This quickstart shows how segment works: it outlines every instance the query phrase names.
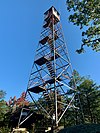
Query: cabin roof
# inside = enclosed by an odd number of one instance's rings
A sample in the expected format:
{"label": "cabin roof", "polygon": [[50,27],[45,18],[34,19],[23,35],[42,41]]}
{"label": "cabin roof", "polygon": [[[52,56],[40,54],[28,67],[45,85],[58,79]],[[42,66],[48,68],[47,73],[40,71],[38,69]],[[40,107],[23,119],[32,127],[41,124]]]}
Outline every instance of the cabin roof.
{"label": "cabin roof", "polygon": [[52,7],[47,10],[44,14],[45,15],[49,12],[47,11],[52,11],[53,7],[54,9],[55,10],[56,10],[58,15],[61,15],[59,13],[53,5]]}

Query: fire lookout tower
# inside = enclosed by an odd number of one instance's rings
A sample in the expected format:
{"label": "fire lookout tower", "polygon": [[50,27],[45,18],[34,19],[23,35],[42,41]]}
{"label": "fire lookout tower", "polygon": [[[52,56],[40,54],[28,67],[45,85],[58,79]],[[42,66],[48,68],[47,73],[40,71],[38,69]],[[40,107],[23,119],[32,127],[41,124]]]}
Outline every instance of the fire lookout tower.
{"label": "fire lookout tower", "polygon": [[[30,96],[30,100],[36,105],[34,108],[38,110],[48,118],[52,120],[55,126],[58,126],[59,123],[66,111],[73,106],[74,94],[71,94],[69,100],[68,99],[67,91],[71,90],[75,91],[75,81],[74,83],[73,77],[71,64],[68,53],[67,47],[65,43],[61,25],[60,20],[60,15],[58,11],[52,6],[51,8],[44,13],[44,21],[37,50],[36,51],[35,57],[30,76],[27,89],[26,94]],[[25,116],[25,119],[21,119],[21,116],[19,122],[19,126],[26,120],[31,116],[26,115],[28,116]],[[73,82],[72,86],[68,86],[70,81],[73,81]]]}

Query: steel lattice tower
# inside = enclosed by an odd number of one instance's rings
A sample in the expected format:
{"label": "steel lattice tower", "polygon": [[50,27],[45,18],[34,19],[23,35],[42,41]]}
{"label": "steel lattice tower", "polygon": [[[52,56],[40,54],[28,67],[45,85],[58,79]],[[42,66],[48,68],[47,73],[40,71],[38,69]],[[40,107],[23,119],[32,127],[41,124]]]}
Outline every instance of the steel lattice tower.
{"label": "steel lattice tower", "polygon": [[[56,126],[58,126],[58,124],[68,108],[72,107],[74,98],[74,94],[70,96],[70,100],[66,99],[68,98],[67,92],[70,90],[75,90],[75,85],[74,81],[72,87],[69,86],[69,83],[73,78],[72,70],[67,48],[65,43],[61,25],[60,20],[60,15],[58,11],[52,6],[51,8],[44,13],[44,21],[40,37],[40,40],[38,44],[38,49],[37,47],[35,58],[31,72],[28,84],[26,95],[29,95],[32,102],[36,104],[36,108],[42,111],[40,112],[53,120]],[[21,118],[20,116],[19,125],[23,124],[22,123]],[[24,121],[28,119],[31,115],[24,118],[26,119],[22,121]],[[41,104],[41,99],[43,99],[42,103]]]}

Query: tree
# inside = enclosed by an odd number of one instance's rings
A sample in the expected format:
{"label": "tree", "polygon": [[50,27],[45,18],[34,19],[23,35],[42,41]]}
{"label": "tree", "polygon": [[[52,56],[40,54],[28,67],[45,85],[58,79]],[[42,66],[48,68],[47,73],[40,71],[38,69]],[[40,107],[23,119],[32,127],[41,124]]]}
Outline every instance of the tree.
{"label": "tree", "polygon": [[[65,120],[66,118],[65,124],[66,126],[70,126],[79,124],[84,123],[83,113],[82,106],[79,95],[78,86],[80,86],[80,84],[84,81],[85,77],[81,76],[80,75],[76,70],[73,70],[73,77],[75,77],[71,79],[69,83],[69,86],[73,88],[73,82],[75,82],[76,86],[75,92],[74,90],[70,90],[68,91],[68,95],[72,95],[74,92],[75,96],[74,101],[72,103],[72,107],[68,109],[68,110],[65,114]],[[70,96],[69,97],[70,99]]]}
{"label": "tree", "polygon": [[11,96],[9,102],[8,101],[9,112],[6,114],[9,118],[9,126],[12,127],[16,127],[18,123],[19,118],[21,113],[22,108],[24,107],[28,108],[30,105],[29,100],[28,102],[27,97],[25,100],[26,93],[24,92],[22,92],[21,96],[17,99],[15,95],[13,98]]}
{"label": "tree", "polygon": [[6,94],[6,92],[2,90],[0,90],[0,99],[1,101],[2,97],[3,99]]}
{"label": "tree", "polygon": [[[72,110],[66,113],[67,118],[68,122],[67,120],[67,125],[69,125],[71,121],[72,122],[71,125],[73,124],[74,125],[88,123],[100,123],[100,112],[99,114],[100,110],[100,86],[96,85],[96,83],[88,77],[84,77],[79,75],[79,73],[75,70],[74,69],[73,73],[75,80],[77,88],[77,91],[76,92],[72,91],[69,92],[70,94],[75,93],[75,98],[73,104],[78,108],[75,108]],[[72,79],[69,83],[70,86],[72,86],[72,81],[73,83]],[[71,113],[72,112],[73,115],[71,115]],[[70,114],[71,116],[70,118]]]}
{"label": "tree", "polygon": [[98,0],[67,0],[66,2],[68,11],[72,13],[71,14],[69,17],[69,21],[71,22],[75,25],[79,26],[81,30],[82,29],[83,29],[82,34],[82,38],[83,36],[82,41],[81,48],[79,50],[75,50],[79,53],[85,52],[84,51],[84,46],[86,45],[96,51],[100,51],[100,1]]}
{"label": "tree", "polygon": [[3,99],[6,93],[2,90],[0,90],[0,122],[1,124],[4,119],[4,116],[7,110],[7,108],[6,103]]}
{"label": "tree", "polygon": [[2,90],[0,90],[0,132],[5,133],[9,132],[9,130],[7,126],[8,125],[8,121],[6,124],[5,119],[6,116],[5,115],[8,111],[9,109],[5,100],[4,101],[4,97],[6,93],[6,92]]}
{"label": "tree", "polygon": [[84,115],[84,119],[87,124],[87,122],[90,123],[99,123],[100,121],[100,117],[99,113],[100,109],[100,97],[99,99],[100,93],[100,86],[97,86],[94,82],[94,81],[89,79],[85,79],[80,85],[79,87],[78,85],[78,90],[80,95],[80,99],[82,106]]}
{"label": "tree", "polygon": [[26,99],[25,98],[26,93],[24,92],[22,92],[21,96],[17,99],[15,95],[13,98],[11,96],[9,101],[8,104],[9,108],[10,107],[12,114],[15,110],[16,112],[16,109],[22,108],[24,106],[28,106],[29,105],[29,101]]}

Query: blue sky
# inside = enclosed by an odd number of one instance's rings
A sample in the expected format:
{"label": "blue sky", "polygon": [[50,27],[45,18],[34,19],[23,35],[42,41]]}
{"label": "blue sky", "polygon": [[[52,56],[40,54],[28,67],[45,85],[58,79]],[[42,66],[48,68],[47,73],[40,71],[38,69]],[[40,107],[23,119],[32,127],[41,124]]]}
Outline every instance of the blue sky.
{"label": "blue sky", "polygon": [[79,48],[80,48],[81,40],[81,32],[79,28],[79,27],[74,26],[70,23],[68,21],[68,17],[69,13],[67,12],[66,7],[65,0],[0,0],[0,89],[1,89],[5,90],[7,94],[5,98],[7,101],[12,95],[12,97],[16,95],[18,99],[22,92],[26,90],[29,76],[33,62],[36,48],[38,44],[43,23],[43,13],[51,7],[52,5],[55,6],[60,13],[61,15],[61,21],[63,29],[63,31],[67,45],[73,69],[75,69],[83,76],[90,75],[93,80],[98,84],[100,84],[100,70],[99,72],[100,66],[100,62],[99,64],[100,58],[100,53],[93,52],[90,48],[86,48],[86,53],[79,55],[74,51]]}

